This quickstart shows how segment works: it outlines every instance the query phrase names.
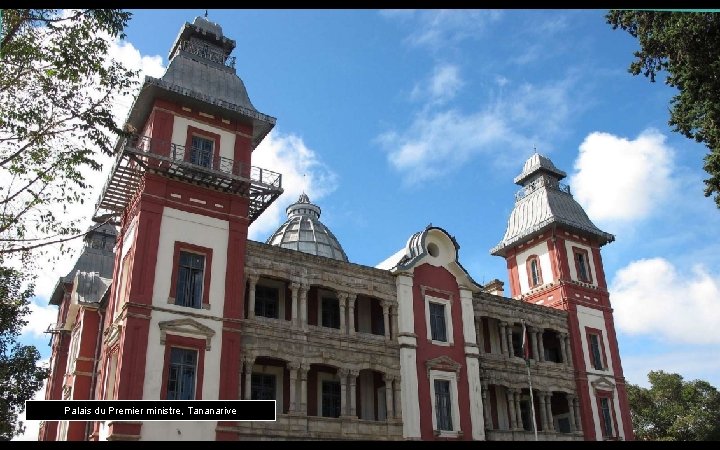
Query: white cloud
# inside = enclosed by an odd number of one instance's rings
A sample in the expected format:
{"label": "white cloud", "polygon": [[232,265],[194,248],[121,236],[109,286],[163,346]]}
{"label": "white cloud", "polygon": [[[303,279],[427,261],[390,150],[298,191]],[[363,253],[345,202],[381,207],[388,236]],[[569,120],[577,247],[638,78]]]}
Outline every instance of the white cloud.
{"label": "white cloud", "polygon": [[681,271],[663,257],[634,261],[616,272],[610,288],[617,327],[622,331],[629,334],[648,334],[676,342],[704,344],[720,344],[720,335],[716,332],[720,327],[720,310],[717,305],[720,294],[720,274],[710,272],[703,266],[698,264],[688,271]]}
{"label": "white cloud", "polygon": [[671,188],[674,182],[671,176],[674,154],[672,149],[665,144],[666,137],[657,130],[647,129],[633,140],[601,132],[594,132],[587,136],[581,145],[579,155],[574,164],[575,172],[570,179],[575,198],[584,206],[589,216],[599,220],[633,221],[645,218],[655,211]]}
{"label": "white cloud", "polygon": [[440,108],[439,104],[427,103],[406,130],[391,130],[379,136],[378,141],[388,152],[388,162],[402,174],[406,184],[413,184],[447,175],[476,155],[482,154],[496,161],[519,159],[519,153],[526,153],[536,145],[540,148],[549,148],[547,143],[562,132],[571,111],[569,92],[574,82],[569,78],[556,83],[540,86],[525,83],[510,91],[505,95],[500,95],[484,109],[467,114],[451,108]]}
{"label": "white cloud", "polygon": [[306,146],[302,138],[293,134],[283,134],[273,130],[253,152],[253,165],[280,173],[282,177],[283,194],[249,227],[249,238],[257,240],[265,240],[280,224],[286,220],[285,208],[296,201],[301,193],[305,192],[313,202],[333,191],[337,185],[337,175],[321,162],[314,151]]}
{"label": "white cloud", "polygon": [[460,76],[458,66],[451,64],[442,64],[435,67],[433,75],[424,83],[415,85],[411,95],[412,99],[420,99],[427,100],[434,103],[443,103],[454,98],[457,93],[464,83]]}
{"label": "white cloud", "polygon": [[[13,441],[38,441],[40,421],[32,420],[25,420],[26,414],[24,410],[18,416],[18,420],[24,423],[25,429],[24,433],[13,438]],[[32,398],[32,400],[44,400],[45,398],[46,382],[43,382],[41,389],[36,392]],[[47,359],[38,361],[38,365],[47,367],[49,360]]]}
{"label": "white cloud", "polygon": [[488,23],[496,21],[501,17],[502,12],[494,10],[417,10],[400,12],[396,10],[381,11],[381,15],[389,19],[393,19],[405,22],[413,22],[414,30],[407,36],[406,41],[413,46],[426,47],[432,50],[446,50],[449,45],[457,44],[461,41],[480,37],[484,31]]}

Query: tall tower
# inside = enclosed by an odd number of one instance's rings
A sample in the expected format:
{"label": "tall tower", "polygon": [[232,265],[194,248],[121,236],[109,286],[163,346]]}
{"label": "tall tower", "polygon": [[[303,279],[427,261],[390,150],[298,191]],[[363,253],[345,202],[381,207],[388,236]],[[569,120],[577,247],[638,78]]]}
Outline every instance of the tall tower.
{"label": "tall tower", "polygon": [[525,302],[542,305],[567,311],[572,363],[574,368],[585,440],[634,439],[609,295],[600,252],[601,247],[614,240],[614,236],[597,228],[572,196],[569,186],[559,183],[567,174],[558,168],[545,156],[535,153],[525,163],[521,174],[513,180],[521,186],[502,241],[492,249],[491,254],[506,258],[512,297]]}
{"label": "tall tower", "polygon": [[[136,134],[117,143],[115,163],[97,206],[95,221],[115,220],[120,226],[115,253],[113,281],[105,315],[100,368],[95,399],[238,399],[240,378],[240,320],[243,316],[245,255],[248,227],[282,192],[280,174],[251,166],[252,152],[275,125],[275,119],[258,111],[250,101],[245,86],[235,72],[234,41],[224,36],[220,26],[198,16],[192,24],[184,23],[170,51],[168,69],[160,79],[147,77],[132,107],[125,127]],[[95,423],[94,439],[223,439],[222,422],[216,428],[213,422],[182,423],[162,422]]]}

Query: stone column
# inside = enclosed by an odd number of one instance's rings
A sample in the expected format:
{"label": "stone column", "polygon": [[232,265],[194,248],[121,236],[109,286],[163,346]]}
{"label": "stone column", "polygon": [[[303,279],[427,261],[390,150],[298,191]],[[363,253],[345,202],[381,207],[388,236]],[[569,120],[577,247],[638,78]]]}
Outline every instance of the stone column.
{"label": "stone column", "polygon": [[508,326],[507,328],[506,326],[507,340],[508,356],[511,358],[515,356],[514,351],[512,339],[512,326]]}
{"label": "stone column", "polygon": [[303,330],[307,330],[308,326],[307,294],[310,288],[306,285],[302,283],[299,290],[300,298],[300,318],[301,326]]}
{"label": "stone column", "polygon": [[287,365],[289,373],[289,404],[288,413],[296,413],[296,388],[299,364],[295,362],[289,362]]}
{"label": "stone column", "polygon": [[338,369],[338,375],[340,379],[341,389],[341,396],[340,415],[343,416],[347,415],[348,404],[347,397],[347,391],[348,393],[347,385],[347,381],[349,370],[347,369]]}
{"label": "stone column", "polygon": [[507,323],[505,322],[501,322],[500,321],[499,326],[500,340],[501,354],[505,355],[507,354],[506,345],[506,329]]}
{"label": "stone column", "polygon": [[300,399],[299,412],[307,415],[307,382],[309,367],[309,365],[301,364],[299,368],[300,382]]}
{"label": "stone column", "polygon": [[539,357],[538,334],[537,329],[534,327],[529,327],[528,332],[529,330],[529,335],[532,342],[533,355],[533,359],[536,361],[540,361]]}
{"label": "stone column", "polygon": [[506,388],[506,394],[508,406],[510,422],[510,429],[514,431],[517,427],[517,423],[514,398],[515,396],[515,389]]}
{"label": "stone column", "polygon": [[356,397],[357,393],[356,392],[357,378],[360,372],[356,370],[350,370],[349,373],[350,397],[350,410],[349,415],[357,417],[356,406]]}
{"label": "stone column", "polygon": [[390,302],[386,300],[381,301],[382,310],[383,308],[384,328],[385,340],[388,341],[390,340],[389,314]]}
{"label": "stone column", "polygon": [[[386,412],[386,420],[390,421],[394,415],[393,410],[393,403],[394,405],[393,396],[393,378],[387,374],[383,374],[383,380],[385,383]],[[387,338],[387,332],[386,335]]]}
{"label": "stone column", "polygon": [[291,308],[291,322],[293,326],[298,326],[298,293],[300,286],[300,284],[296,282],[292,282],[290,286],[291,290],[291,301],[292,299]]}
{"label": "stone column", "polygon": [[565,343],[565,347],[567,356],[567,360],[566,364],[569,366],[573,366],[573,360],[570,342],[569,335],[568,337],[567,333],[563,333],[563,340]]}
{"label": "stone column", "polygon": [[338,295],[339,306],[340,318],[340,332],[342,335],[346,334],[346,310],[347,300],[348,294],[344,292],[340,292]]}
{"label": "stone column", "polygon": [[394,419],[402,419],[402,412],[401,389],[401,384],[400,380],[396,378],[394,381]]}
{"label": "stone column", "polygon": [[575,395],[571,394],[566,394],[566,398],[568,403],[569,415],[570,428],[570,432],[573,433],[577,430],[575,425],[576,421],[575,410],[574,405]]}
{"label": "stone column", "polygon": [[524,426],[522,418],[521,405],[520,406],[521,398],[521,391],[516,389],[515,394],[515,407],[517,419],[516,418],[517,426],[518,430],[523,430]]}
{"label": "stone column", "polygon": [[544,348],[543,337],[544,329],[540,329],[538,333],[539,351],[540,362],[544,362],[545,361],[544,352]]}
{"label": "stone column", "polygon": [[546,401],[546,392],[542,391],[538,392],[539,405],[541,420],[541,426],[543,431],[548,431],[547,418],[547,413],[545,405]]}
{"label": "stone column", "polygon": [[355,327],[355,303],[357,298],[356,294],[348,294],[348,326],[350,335],[355,335],[356,332]]}
{"label": "stone column", "polygon": [[576,431],[581,433],[583,431],[582,426],[582,422],[580,414],[579,403],[578,397],[574,397],[573,400],[573,404],[575,420],[575,425]]}
{"label": "stone column", "polygon": [[259,278],[256,274],[248,276],[249,286],[248,307],[248,311],[247,318],[251,319],[255,318],[255,304],[256,284]]}
{"label": "stone column", "polygon": [[567,351],[565,346],[564,333],[558,332],[556,332],[556,337],[558,341],[560,349],[560,352],[562,360],[562,364],[566,365],[567,363]]}
{"label": "stone column", "polygon": [[393,306],[390,310],[391,318],[391,323],[392,327],[391,332],[391,338],[393,341],[397,341],[398,337],[398,317],[397,306]]}
{"label": "stone column", "polygon": [[247,400],[251,400],[251,381],[254,358],[250,356],[246,356],[244,360],[245,383],[244,394],[243,398]]}
{"label": "stone column", "polygon": [[552,412],[551,403],[552,392],[548,392],[546,404],[548,421],[548,431],[554,431],[554,424]]}
{"label": "stone column", "polygon": [[482,387],[483,411],[485,427],[488,430],[492,430],[493,428],[491,411],[490,398],[488,395],[488,391],[489,385],[483,382]]}

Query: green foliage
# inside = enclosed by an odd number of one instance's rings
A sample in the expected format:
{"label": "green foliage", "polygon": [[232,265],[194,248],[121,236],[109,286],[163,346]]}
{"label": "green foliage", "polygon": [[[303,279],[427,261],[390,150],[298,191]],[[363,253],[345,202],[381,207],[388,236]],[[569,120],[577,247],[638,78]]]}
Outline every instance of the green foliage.
{"label": "green foliage", "polygon": [[42,387],[43,381],[48,377],[48,370],[37,366],[40,355],[36,347],[20,345],[17,341],[23,326],[28,322],[24,319],[29,313],[29,300],[32,295],[33,288],[32,284],[23,289],[24,280],[20,272],[0,266],[0,440],[9,440],[14,436],[23,432],[24,428],[23,423],[18,421],[18,414],[24,409],[26,400],[32,399],[34,393]]}
{"label": "green foliage", "polygon": [[115,10],[6,10],[2,12],[2,33],[0,37],[0,173],[0,254],[11,254],[39,248],[54,242],[61,242],[80,233],[77,220],[70,220],[66,214],[73,208],[84,203],[88,188],[85,170],[100,170],[97,156],[112,153],[115,140],[121,132],[113,119],[112,104],[119,96],[129,95],[136,74],[106,56],[112,39],[125,36],[123,32],[131,13]]}
{"label": "green foliage", "polygon": [[679,92],[670,102],[671,109],[669,123],[675,131],[708,147],[709,152],[704,159],[704,169],[711,177],[705,180],[705,197],[712,196],[720,209],[720,79],[717,75],[720,71],[720,14],[707,12],[672,12],[650,11],[612,10],[606,16],[607,23],[615,29],[620,28],[639,40],[640,50],[634,53],[635,58],[628,70],[634,75],[643,74],[653,82],[661,72],[666,74],[665,84],[677,88]]}
{"label": "green foliage", "polygon": [[652,387],[648,389],[632,384],[628,385],[628,396],[636,440],[673,441],[697,441],[720,440],[720,392],[706,381],[698,380],[688,382],[683,380],[682,376],[661,371],[652,371],[647,375]]}

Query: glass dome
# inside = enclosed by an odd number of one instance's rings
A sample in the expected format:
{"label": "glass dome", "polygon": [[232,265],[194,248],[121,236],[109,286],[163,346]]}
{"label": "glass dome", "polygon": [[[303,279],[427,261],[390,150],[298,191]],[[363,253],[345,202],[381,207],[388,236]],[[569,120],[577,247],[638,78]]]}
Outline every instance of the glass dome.
{"label": "glass dome", "polygon": [[327,257],[347,262],[348,258],[334,234],[319,220],[321,211],[317,205],[311,203],[309,197],[303,192],[297,202],[289,206],[286,210],[288,220],[280,226],[266,242],[268,244],[299,251],[315,255]]}

